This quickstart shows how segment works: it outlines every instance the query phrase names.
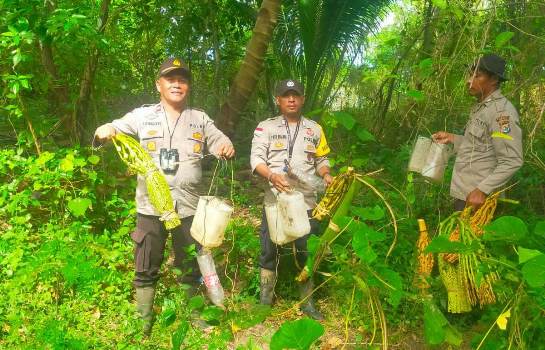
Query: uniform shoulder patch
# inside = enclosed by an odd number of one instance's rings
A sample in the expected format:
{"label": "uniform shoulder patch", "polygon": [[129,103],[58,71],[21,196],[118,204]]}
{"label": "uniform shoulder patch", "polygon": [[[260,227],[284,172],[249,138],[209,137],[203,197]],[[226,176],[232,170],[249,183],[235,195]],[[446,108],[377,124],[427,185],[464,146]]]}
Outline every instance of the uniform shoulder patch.
{"label": "uniform shoulder patch", "polygon": [[498,122],[499,129],[501,133],[506,134],[510,133],[511,129],[510,120],[510,116],[506,114],[501,114],[500,116],[496,118],[497,124]]}

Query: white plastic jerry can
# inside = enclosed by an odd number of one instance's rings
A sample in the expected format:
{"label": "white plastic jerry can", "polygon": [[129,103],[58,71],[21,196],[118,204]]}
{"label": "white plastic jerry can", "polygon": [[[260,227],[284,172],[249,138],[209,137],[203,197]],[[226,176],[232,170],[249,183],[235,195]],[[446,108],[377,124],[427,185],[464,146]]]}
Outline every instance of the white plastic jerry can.
{"label": "white plastic jerry can", "polygon": [[424,177],[428,178],[435,182],[441,182],[443,179],[444,173],[448,163],[448,159],[449,155],[448,145],[444,144],[440,144],[433,142],[430,146],[428,154],[424,165],[421,173]]}
{"label": "white plastic jerry can", "polygon": [[416,142],[412,152],[408,167],[408,171],[416,172],[421,173],[423,167],[424,167],[429,151],[432,141],[429,137],[419,136]]}
{"label": "white plastic jerry can", "polygon": [[290,192],[283,192],[278,195],[278,211],[284,234],[292,237],[299,238],[309,233],[311,229],[303,194],[297,191],[292,191]]}
{"label": "white plastic jerry can", "polygon": [[224,234],[234,208],[215,196],[200,196],[197,207],[190,231],[192,237],[204,247],[207,248],[211,248],[220,246],[224,238]]}
{"label": "white plastic jerry can", "polygon": [[285,235],[282,225],[282,221],[278,214],[278,202],[273,204],[265,204],[265,213],[267,221],[269,233],[272,242],[278,245],[282,245],[294,241],[296,237]]}

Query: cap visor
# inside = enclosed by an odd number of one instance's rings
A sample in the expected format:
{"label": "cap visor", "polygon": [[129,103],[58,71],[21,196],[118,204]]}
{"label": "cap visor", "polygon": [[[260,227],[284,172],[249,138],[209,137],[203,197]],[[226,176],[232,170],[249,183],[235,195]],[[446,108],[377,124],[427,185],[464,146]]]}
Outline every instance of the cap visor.
{"label": "cap visor", "polygon": [[167,68],[162,71],[161,70],[160,76],[163,76],[174,71],[180,70],[180,73],[184,73],[185,75],[189,76],[190,74],[189,70],[183,67],[170,67],[168,68]]}

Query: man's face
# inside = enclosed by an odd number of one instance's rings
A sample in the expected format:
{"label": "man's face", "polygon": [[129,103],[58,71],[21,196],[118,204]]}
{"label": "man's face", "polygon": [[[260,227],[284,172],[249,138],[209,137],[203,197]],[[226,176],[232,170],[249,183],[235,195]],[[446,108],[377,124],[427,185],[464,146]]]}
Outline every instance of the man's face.
{"label": "man's face", "polygon": [[299,115],[304,104],[305,98],[294,91],[287,91],[284,95],[276,97],[276,103],[279,107],[280,113],[286,116],[297,116]]}
{"label": "man's face", "polygon": [[178,71],[174,71],[160,77],[156,82],[156,87],[161,96],[161,99],[170,104],[176,105],[181,104],[185,101],[189,92],[189,81],[188,77],[184,74]]}
{"label": "man's face", "polygon": [[480,97],[489,92],[494,90],[497,85],[497,79],[491,75],[478,69],[471,72],[468,78],[467,83],[469,94],[476,97]]}

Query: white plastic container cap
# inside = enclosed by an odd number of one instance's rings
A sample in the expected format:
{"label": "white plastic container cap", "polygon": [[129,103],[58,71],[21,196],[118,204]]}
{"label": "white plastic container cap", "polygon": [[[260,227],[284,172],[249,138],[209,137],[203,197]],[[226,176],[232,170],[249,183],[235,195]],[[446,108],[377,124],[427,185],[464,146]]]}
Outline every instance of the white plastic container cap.
{"label": "white plastic container cap", "polygon": [[223,241],[225,231],[234,208],[215,196],[200,196],[197,207],[190,231],[192,237],[204,247],[211,248],[220,246]]}

